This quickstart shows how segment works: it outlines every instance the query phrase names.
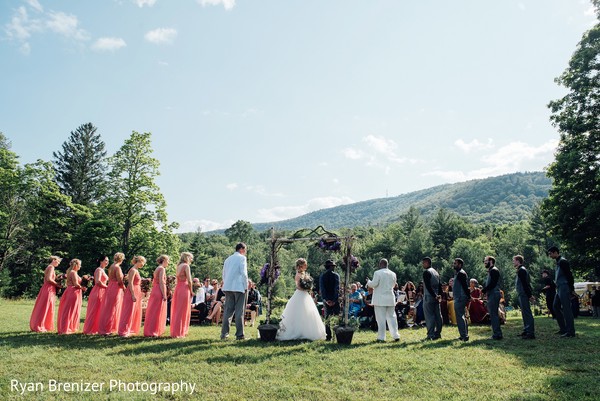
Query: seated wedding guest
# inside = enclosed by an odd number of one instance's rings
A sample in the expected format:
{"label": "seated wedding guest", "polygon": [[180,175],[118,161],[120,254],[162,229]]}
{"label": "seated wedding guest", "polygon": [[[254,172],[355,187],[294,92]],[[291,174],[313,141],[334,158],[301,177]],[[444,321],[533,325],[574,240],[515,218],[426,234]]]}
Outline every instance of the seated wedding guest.
{"label": "seated wedding guest", "polygon": [[375,318],[374,307],[372,304],[373,288],[367,286],[367,295],[363,298],[364,304],[363,308],[359,314],[359,320],[361,328],[369,328],[374,331],[377,331],[377,323]]}
{"label": "seated wedding guest", "polygon": [[58,256],[50,256],[49,263],[44,272],[44,281],[36,299],[35,304],[30,319],[30,330],[36,332],[45,332],[54,330],[54,311],[56,299],[56,289],[60,286],[56,281],[55,267],[56,267],[60,264],[61,260]]}
{"label": "seated wedding guest", "polygon": [[404,286],[397,291],[396,296],[396,301],[395,310],[398,322],[398,328],[400,329],[408,327],[407,320],[407,316],[410,310],[410,305],[408,301],[408,298],[404,290]]}
{"label": "seated wedding guest", "polygon": [[454,308],[453,287],[454,283],[454,279],[452,276],[449,280],[448,285],[448,313],[449,321],[451,325],[457,325],[456,313],[455,312]]}
{"label": "seated wedding guest", "polygon": [[470,322],[473,324],[485,324],[488,320],[488,313],[485,305],[482,299],[482,293],[479,287],[477,279],[471,278],[469,283],[470,287],[470,295],[471,299],[468,305],[468,309],[470,318]]}
{"label": "seated wedding guest", "polygon": [[130,269],[127,276],[128,280],[128,284],[125,290],[121,315],[118,330],[119,337],[128,337],[132,335],[138,335],[141,327],[142,307],[141,277],[138,270],[145,265],[146,261],[145,257],[141,256],[134,256],[131,262],[133,266]]}
{"label": "seated wedding guest", "polygon": [[251,327],[253,327],[255,322],[256,317],[260,312],[261,295],[260,294],[256,287],[256,284],[252,280],[248,280],[248,289],[247,302],[246,309],[250,310],[250,316],[251,314],[250,323]]}
{"label": "seated wedding guest", "polygon": [[363,305],[363,298],[354,282],[351,286],[349,297],[349,317],[357,317],[362,309]]}
{"label": "seated wedding guest", "polygon": [[109,335],[117,332],[119,322],[121,313],[123,297],[123,274],[120,266],[126,256],[123,253],[119,252],[114,255],[113,259],[114,263],[108,268],[108,287],[105,296],[104,304],[101,312],[98,329],[98,333],[102,335]]}
{"label": "seated wedding guest", "polygon": [[363,286],[360,282],[356,282],[357,289],[360,293],[363,298],[367,293]]}
{"label": "seated wedding guest", "polygon": [[450,324],[449,313],[449,303],[448,305],[449,297],[449,288],[448,283],[442,283],[442,291],[440,294],[441,297],[440,302],[440,308],[442,319],[442,321],[444,325],[448,325]]}
{"label": "seated wedding guest", "polygon": [[206,294],[204,285],[200,283],[199,278],[194,278],[192,287],[195,290],[191,300],[191,307],[199,312],[199,321],[202,322],[204,321],[208,313],[206,302]]}
{"label": "seated wedding guest", "polygon": [[222,309],[225,302],[225,293],[222,291],[221,286],[217,280],[211,280],[211,284],[215,293],[213,303],[212,301],[210,312],[206,319],[208,321],[212,321],[216,316],[217,320],[220,315]]}
{"label": "seated wedding guest", "polygon": [[189,329],[191,310],[191,305],[190,300],[193,295],[192,280],[190,269],[190,265],[193,261],[193,255],[188,252],[183,252],[180,257],[179,264],[176,271],[176,277],[177,283],[173,295],[171,306],[170,334],[172,338],[179,338],[187,336]]}
{"label": "seated wedding guest", "polygon": [[81,287],[81,279],[77,273],[81,267],[81,260],[77,259],[72,259],[66,274],[67,275],[66,282],[67,287],[60,300],[57,323],[58,334],[71,334],[78,331],[80,322],[80,316],[82,301],[82,294],[86,287]]}
{"label": "seated wedding guest", "polygon": [[146,310],[144,325],[144,337],[160,337],[164,332],[166,328],[167,304],[166,269],[170,261],[169,255],[162,255],[157,258],[158,265],[153,274],[153,284]]}
{"label": "seated wedding guest", "polygon": [[420,281],[415,292],[414,304],[415,308],[415,328],[421,327],[421,326],[425,325],[425,319],[423,306],[424,288],[424,283]]}
{"label": "seated wedding guest", "polygon": [[105,255],[101,255],[97,260],[98,266],[94,273],[94,286],[89,294],[83,333],[89,335],[98,333],[99,320],[103,305],[107,288],[108,276],[105,271],[105,269],[109,262],[109,258]]}
{"label": "seated wedding guest", "polygon": [[409,281],[408,280],[404,286],[404,290],[406,293],[409,303],[409,305],[414,306],[415,299],[416,297],[416,288],[413,282]]}

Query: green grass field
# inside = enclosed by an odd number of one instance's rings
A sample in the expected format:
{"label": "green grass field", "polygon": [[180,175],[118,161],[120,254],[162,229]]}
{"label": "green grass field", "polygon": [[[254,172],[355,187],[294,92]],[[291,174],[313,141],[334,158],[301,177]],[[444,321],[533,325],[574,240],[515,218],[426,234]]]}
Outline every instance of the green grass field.
{"label": "green grass field", "polygon": [[[600,400],[600,320],[584,317],[576,320],[577,338],[561,339],[553,333],[557,330],[556,322],[546,317],[536,317],[537,340],[524,341],[516,336],[522,330],[520,316],[514,313],[503,328],[505,339],[501,341],[486,340],[490,335],[490,327],[476,326],[470,328],[471,342],[465,343],[453,340],[459,335],[455,327],[444,327],[442,340],[424,343],[425,329],[401,330],[401,341],[376,343],[374,331],[358,331],[350,347],[322,341],[312,342],[267,343],[256,340],[257,328],[246,328],[252,339],[240,342],[219,340],[220,329],[216,326],[192,326],[186,339],[161,338],[157,339],[86,336],[80,334],[65,336],[50,333],[38,334],[29,332],[28,323],[33,301],[0,301],[2,316],[0,323],[0,399],[21,400],[43,399],[86,400],[90,399],[131,400],[157,399],[176,400],[198,399],[207,400],[462,400]],[[184,388],[165,389],[166,384],[182,382],[195,384],[194,392]],[[110,384],[120,381],[133,387],[109,389]],[[37,391],[21,391],[19,385],[34,387],[39,382]],[[64,388],[74,382],[83,389]],[[152,395],[159,382],[164,388]],[[138,383],[139,391],[132,389]]]}

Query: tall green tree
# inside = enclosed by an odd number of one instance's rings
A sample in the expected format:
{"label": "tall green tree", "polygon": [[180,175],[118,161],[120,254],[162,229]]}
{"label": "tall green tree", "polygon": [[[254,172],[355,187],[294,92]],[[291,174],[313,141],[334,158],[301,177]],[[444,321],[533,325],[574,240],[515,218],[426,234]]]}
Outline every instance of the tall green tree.
{"label": "tall green tree", "polygon": [[152,157],[151,133],[140,133],[133,131],[131,135],[113,157],[109,158],[110,170],[109,175],[111,190],[107,192],[106,199],[101,205],[104,214],[111,216],[118,226],[118,242],[121,250],[129,258],[137,254],[144,255],[150,261],[163,253],[171,255],[177,253],[179,241],[173,234],[173,230],[177,227],[176,223],[169,224],[167,220],[166,205],[165,199],[155,181],[159,174],[159,161]]}
{"label": "tall green tree", "polygon": [[232,243],[236,243],[240,242],[249,243],[253,240],[256,234],[254,229],[250,222],[242,220],[238,220],[229,228],[225,230],[224,234]]}
{"label": "tall green tree", "polygon": [[90,123],[86,123],[72,131],[67,141],[62,144],[62,151],[53,153],[56,172],[56,180],[62,192],[71,197],[74,203],[85,205],[98,202],[103,192],[105,180],[106,164],[105,160],[106,154],[105,145],[95,127]]}
{"label": "tall green tree", "polygon": [[[567,94],[562,98],[548,103],[552,113],[551,121],[561,134],[555,160],[548,168],[548,175],[554,180],[548,199],[542,204],[554,231],[565,249],[576,262],[573,267],[579,269],[591,270],[591,266],[596,266],[596,276],[600,278],[600,268],[597,262],[600,258],[600,169],[600,23],[598,23],[584,34],[569,62],[569,66],[555,82],[566,88]],[[591,0],[599,17],[600,17],[600,0]]]}

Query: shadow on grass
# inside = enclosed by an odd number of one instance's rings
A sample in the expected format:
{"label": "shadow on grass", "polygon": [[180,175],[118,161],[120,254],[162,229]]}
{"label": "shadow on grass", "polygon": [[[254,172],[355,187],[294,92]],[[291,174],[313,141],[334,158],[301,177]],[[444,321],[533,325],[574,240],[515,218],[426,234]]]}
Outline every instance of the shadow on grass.
{"label": "shadow on grass", "polygon": [[600,373],[600,366],[598,362],[600,355],[600,321],[585,317],[581,317],[575,320],[575,327],[578,335],[574,338],[562,338],[556,334],[558,327],[556,321],[548,318],[536,318],[536,340],[524,340],[519,335],[522,330],[522,319],[511,319],[503,328],[503,340],[482,339],[464,343],[464,347],[469,348],[474,347],[500,351],[518,357],[526,366],[533,367],[552,368],[558,370],[559,374],[547,378],[543,387],[547,389],[550,396],[558,396],[562,399],[597,399],[596,383]]}

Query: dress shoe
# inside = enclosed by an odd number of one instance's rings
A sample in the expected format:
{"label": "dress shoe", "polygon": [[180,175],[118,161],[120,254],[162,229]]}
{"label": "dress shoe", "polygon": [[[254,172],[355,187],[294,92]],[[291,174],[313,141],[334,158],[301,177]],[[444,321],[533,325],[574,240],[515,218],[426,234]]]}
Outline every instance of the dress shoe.
{"label": "dress shoe", "polygon": [[528,334],[524,334],[521,338],[526,340],[529,339],[534,339],[536,338],[535,335]]}
{"label": "dress shoe", "polygon": [[394,342],[399,342],[400,340],[400,338],[396,338],[395,337]]}
{"label": "dress shoe", "polygon": [[490,337],[489,338],[489,339],[496,340],[502,340],[503,338],[503,336],[492,336]]}
{"label": "dress shoe", "polygon": [[469,337],[467,336],[465,337],[461,337],[457,338],[457,340],[462,341],[469,341]]}
{"label": "dress shoe", "polygon": [[225,334],[227,335],[221,335],[220,339],[223,340],[227,339],[229,336],[229,334]]}
{"label": "dress shoe", "polygon": [[379,343],[383,343],[386,341],[381,339],[376,339],[376,342]]}
{"label": "dress shoe", "polygon": [[568,338],[575,337],[575,334],[573,333],[565,333],[561,335],[561,338]]}
{"label": "dress shoe", "polygon": [[442,337],[441,335],[437,335],[433,337],[432,336],[432,340],[437,340],[442,338]]}
{"label": "dress shoe", "polygon": [[240,341],[245,340],[250,338],[246,336],[238,336],[240,337],[236,337],[236,340]]}
{"label": "dress shoe", "polygon": [[522,337],[527,335],[528,333],[523,331],[522,333],[521,331],[521,333],[516,336],[518,337]]}

